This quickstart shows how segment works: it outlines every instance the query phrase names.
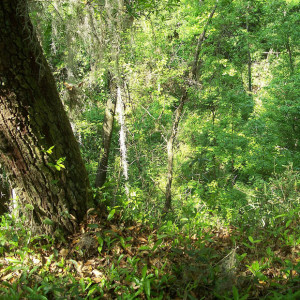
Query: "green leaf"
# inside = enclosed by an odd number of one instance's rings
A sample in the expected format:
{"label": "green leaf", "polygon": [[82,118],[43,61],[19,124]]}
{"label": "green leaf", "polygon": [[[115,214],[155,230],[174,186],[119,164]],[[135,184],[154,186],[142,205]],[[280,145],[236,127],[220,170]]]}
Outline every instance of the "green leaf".
{"label": "green leaf", "polygon": [[149,278],[148,280],[147,278],[144,282],[144,288],[145,294],[149,297],[150,297],[151,291],[151,287]]}
{"label": "green leaf", "polygon": [[251,243],[254,243],[254,240],[252,236],[249,236],[248,238]]}
{"label": "green leaf", "polygon": [[283,217],[284,217],[288,214],[283,214],[275,216],[274,220],[275,219],[280,218]]}
{"label": "green leaf", "polygon": [[161,239],[156,242],[151,250],[153,252],[162,244],[163,240]]}
{"label": "green leaf", "polygon": [[47,150],[43,152],[46,152],[47,154],[51,154],[54,152],[52,151],[55,146],[53,146],[51,147]]}
{"label": "green leaf", "polygon": [[99,235],[97,239],[100,246],[103,246],[104,241],[103,240],[101,236],[100,237]]}
{"label": "green leaf", "polygon": [[234,286],[232,287],[233,295],[234,300],[239,300],[239,294],[238,289]]}
{"label": "green leaf", "polygon": [[97,285],[94,285],[89,291],[87,295],[87,297],[91,296],[95,291],[97,289]]}
{"label": "green leaf", "polygon": [[238,256],[239,261],[242,261],[247,255],[247,253],[244,253]]}
{"label": "green leaf", "polygon": [[33,211],[34,210],[34,206],[30,204],[26,204],[25,207],[26,210],[30,210]]}
{"label": "green leaf", "polygon": [[54,225],[54,222],[48,218],[45,218],[43,221],[43,223],[47,225],[52,225],[50,226]]}
{"label": "green leaf", "polygon": [[292,220],[288,220],[286,224],[286,228],[289,227],[289,226],[292,222]]}
{"label": "green leaf", "polygon": [[166,234],[158,234],[157,237],[158,239],[162,239],[168,237],[168,235]]}
{"label": "green leaf", "polygon": [[120,237],[121,246],[125,249],[126,249],[126,246],[125,241],[123,237]]}
{"label": "green leaf", "polygon": [[145,279],[147,274],[147,265],[145,265],[142,270],[142,278]]}
{"label": "green leaf", "polygon": [[251,249],[255,248],[255,247],[245,242],[243,242],[243,246],[244,245],[249,248]]}
{"label": "green leaf", "polygon": [[150,247],[146,245],[144,245],[140,247],[137,249],[140,251],[145,251],[150,250]]}
{"label": "green leaf", "polygon": [[104,242],[101,236],[100,236],[97,238],[99,246],[98,249],[99,254],[101,254]]}
{"label": "green leaf", "polygon": [[90,228],[94,229],[99,228],[99,225],[97,224],[88,224],[87,227]]}
{"label": "green leaf", "polygon": [[112,209],[109,214],[107,218],[108,221],[110,221],[113,217],[115,213],[115,209]]}
{"label": "green leaf", "polygon": [[80,286],[83,292],[84,290],[85,292],[85,285],[84,278],[81,278],[79,282]]}
{"label": "green leaf", "polygon": [[30,293],[33,293],[33,291],[30,287],[26,286],[23,286],[23,289]]}

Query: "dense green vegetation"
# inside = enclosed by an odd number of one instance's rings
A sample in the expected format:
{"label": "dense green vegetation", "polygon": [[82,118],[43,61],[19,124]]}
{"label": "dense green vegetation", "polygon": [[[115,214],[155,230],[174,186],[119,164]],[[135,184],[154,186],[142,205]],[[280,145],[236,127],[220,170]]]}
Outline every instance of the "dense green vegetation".
{"label": "dense green vegetation", "polygon": [[[300,75],[299,71],[300,5],[299,0],[180,0],[118,0],[54,1],[29,1],[30,16],[57,84],[58,89],[78,141],[89,176],[96,204],[88,213],[78,232],[71,236],[56,238],[50,235],[37,235],[31,232],[30,205],[26,206],[28,213],[2,215],[0,239],[0,299],[298,299],[300,283],[300,232],[299,227],[300,205]],[[99,161],[103,154],[106,111],[110,100],[115,104],[112,114],[115,120],[111,139],[106,181],[100,188],[96,178]],[[64,172],[63,159],[55,166],[58,172]]]}

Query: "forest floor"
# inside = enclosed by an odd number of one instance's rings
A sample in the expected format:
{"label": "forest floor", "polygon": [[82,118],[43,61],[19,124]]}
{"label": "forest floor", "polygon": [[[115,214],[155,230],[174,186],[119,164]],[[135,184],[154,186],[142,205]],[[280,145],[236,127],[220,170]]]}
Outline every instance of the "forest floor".
{"label": "forest floor", "polygon": [[248,236],[246,231],[233,226],[214,228],[204,228],[197,232],[186,234],[133,222],[121,222],[117,212],[110,220],[91,210],[87,220],[81,224],[80,231],[67,241],[56,242],[48,237],[28,238],[23,227],[2,231],[0,265],[0,299],[296,299],[300,299],[300,245],[287,243],[283,236],[295,236],[299,225],[295,222],[284,224],[280,230],[275,232],[264,229],[257,230],[259,237]]}

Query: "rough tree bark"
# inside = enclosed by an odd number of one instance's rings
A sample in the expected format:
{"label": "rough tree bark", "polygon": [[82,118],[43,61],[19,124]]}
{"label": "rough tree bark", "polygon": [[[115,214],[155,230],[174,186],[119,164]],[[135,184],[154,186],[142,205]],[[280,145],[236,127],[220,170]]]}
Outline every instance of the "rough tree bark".
{"label": "rough tree bark", "polygon": [[103,126],[102,143],[101,157],[98,165],[95,183],[95,187],[99,187],[99,188],[103,186],[106,180],[108,167],[108,163],[111,143],[112,135],[113,131],[115,114],[116,110],[116,97],[113,92],[112,83],[112,77],[110,74],[108,81],[110,94],[107,101],[106,106]]}
{"label": "rough tree bark", "polygon": [[[167,180],[165,196],[165,206],[164,211],[166,212],[171,209],[172,195],[171,191],[172,187],[173,176],[174,144],[177,135],[178,127],[183,111],[184,105],[188,98],[188,92],[186,87],[181,87],[182,92],[182,96],[179,104],[177,108],[174,113],[174,118],[170,136],[167,143],[168,168],[167,173]],[[204,39],[205,39],[207,30],[210,23],[213,17],[217,7],[217,3],[212,10],[210,14],[203,30],[197,41],[197,45],[192,66],[191,67],[191,77],[192,81],[197,81],[197,75],[199,67],[199,59],[200,53]]]}
{"label": "rough tree bark", "polygon": [[66,233],[74,232],[78,224],[84,217],[91,197],[88,177],[80,153],[79,147],[74,137],[70,124],[59,97],[54,80],[30,21],[27,10],[27,4],[25,0],[1,0],[0,6],[0,160],[11,180],[23,192],[20,196],[24,202],[33,205],[33,218],[39,229],[53,234],[58,228]]}
{"label": "rough tree bark", "polygon": [[2,173],[0,168],[0,171],[0,207],[0,215],[4,214],[4,213],[8,212],[9,201],[10,195],[10,191],[8,183],[2,178],[4,177],[1,173]]}

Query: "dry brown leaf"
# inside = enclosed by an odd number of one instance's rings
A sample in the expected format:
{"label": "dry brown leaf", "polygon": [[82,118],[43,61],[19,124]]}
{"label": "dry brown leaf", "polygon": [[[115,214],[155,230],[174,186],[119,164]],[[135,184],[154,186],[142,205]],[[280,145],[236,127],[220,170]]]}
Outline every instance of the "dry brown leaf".
{"label": "dry brown leaf", "polygon": [[81,261],[69,260],[71,261],[67,261],[73,264],[75,269],[81,278],[82,277],[83,277],[82,269],[83,263]]}
{"label": "dry brown leaf", "polygon": [[89,210],[88,208],[87,215],[89,215],[94,212],[95,212],[95,208],[90,208]]}
{"label": "dry brown leaf", "polygon": [[103,278],[97,277],[92,277],[91,279],[96,283],[100,283],[101,282]]}
{"label": "dry brown leaf", "polygon": [[93,265],[95,264],[95,260],[93,259],[89,260],[85,263],[85,266],[92,265]]}
{"label": "dry brown leaf", "polygon": [[118,228],[118,227],[112,224],[110,226],[113,232],[120,234],[121,234],[121,232]]}
{"label": "dry brown leaf", "polygon": [[148,243],[148,242],[145,238],[141,237],[139,237],[138,240],[143,243]]}
{"label": "dry brown leaf", "polygon": [[134,282],[132,282],[131,285],[131,287],[135,290],[139,289],[140,286],[138,285]]}
{"label": "dry brown leaf", "polygon": [[102,279],[104,276],[104,274],[100,271],[96,269],[95,268],[92,272],[93,275],[97,278],[98,278]]}
{"label": "dry brown leaf", "polygon": [[125,250],[130,256],[134,256],[134,253],[128,248],[125,249]]}
{"label": "dry brown leaf", "polygon": [[84,265],[82,268],[82,272],[88,274],[86,273],[90,274],[92,270],[92,267],[89,265]]}
{"label": "dry brown leaf", "polygon": [[66,249],[64,248],[60,250],[59,254],[64,258],[69,254],[69,249]]}
{"label": "dry brown leaf", "polygon": [[15,272],[11,272],[13,273],[10,273],[2,277],[1,276],[1,281],[5,281],[9,280],[15,276]]}

